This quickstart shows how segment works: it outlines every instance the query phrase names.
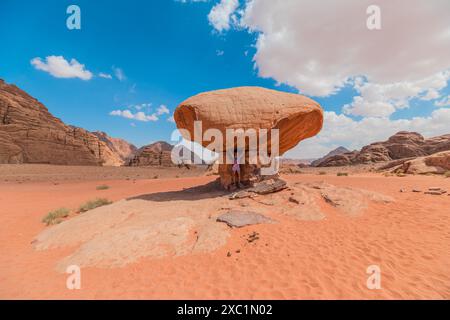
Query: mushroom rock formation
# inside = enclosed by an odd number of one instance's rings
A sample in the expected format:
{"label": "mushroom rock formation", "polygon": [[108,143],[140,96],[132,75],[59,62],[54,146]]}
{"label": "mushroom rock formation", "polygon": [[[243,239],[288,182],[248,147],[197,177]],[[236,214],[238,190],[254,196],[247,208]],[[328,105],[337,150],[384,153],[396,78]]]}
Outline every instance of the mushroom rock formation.
{"label": "mushroom rock formation", "polygon": [[[201,93],[187,99],[176,108],[174,116],[178,129],[185,129],[191,136],[180,130],[184,138],[188,140],[194,140],[194,122],[201,120],[203,133],[208,129],[217,129],[223,134],[223,152],[229,154],[230,150],[226,150],[226,129],[254,129],[258,135],[260,129],[279,129],[279,157],[295,146],[301,141],[315,135],[321,130],[323,122],[323,111],[318,103],[302,95],[282,92],[259,87],[238,87]],[[241,182],[248,185],[260,179],[260,164],[249,164],[246,156],[246,163],[241,165]],[[219,172],[222,185],[227,188],[232,184],[232,164],[219,164]],[[270,156],[271,140],[269,133],[267,143]],[[203,147],[207,147],[211,142],[202,140]],[[246,151],[248,151],[248,144],[246,140]]]}

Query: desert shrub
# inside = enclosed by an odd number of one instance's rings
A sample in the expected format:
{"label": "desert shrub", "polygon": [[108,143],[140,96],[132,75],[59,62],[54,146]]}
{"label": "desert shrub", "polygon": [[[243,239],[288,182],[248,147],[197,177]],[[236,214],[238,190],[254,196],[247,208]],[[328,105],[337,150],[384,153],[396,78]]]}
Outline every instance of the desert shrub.
{"label": "desert shrub", "polygon": [[154,175],[153,178],[154,179],[158,179],[160,177],[158,175]]}
{"label": "desert shrub", "polygon": [[69,209],[63,208],[59,208],[59,209],[49,212],[41,221],[47,225],[53,225],[62,222],[63,218],[67,217],[69,215],[70,211]]}
{"label": "desert shrub", "polygon": [[110,188],[108,185],[100,185],[96,187],[96,190],[106,190]]}
{"label": "desert shrub", "polygon": [[399,172],[395,174],[399,177],[406,177],[406,174]]}
{"label": "desert shrub", "polygon": [[444,174],[444,177],[449,178],[450,178],[450,171],[446,171]]}
{"label": "desert shrub", "polygon": [[98,199],[88,201],[82,205],[80,207],[78,211],[81,213],[106,205],[108,205],[112,203],[113,202],[105,198],[96,198]]}
{"label": "desert shrub", "polygon": [[321,175],[325,175],[328,174],[324,171],[321,171],[317,174]]}
{"label": "desert shrub", "polygon": [[348,176],[348,173],[344,172],[339,172],[338,171],[337,176]]}

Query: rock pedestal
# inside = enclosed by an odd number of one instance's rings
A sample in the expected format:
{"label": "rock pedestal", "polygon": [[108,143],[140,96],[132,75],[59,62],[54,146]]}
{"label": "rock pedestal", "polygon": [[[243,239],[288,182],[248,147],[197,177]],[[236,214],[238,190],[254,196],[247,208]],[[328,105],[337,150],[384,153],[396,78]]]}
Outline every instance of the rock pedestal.
{"label": "rock pedestal", "polygon": [[[269,149],[262,151],[274,152],[273,146],[278,146],[276,156],[280,156],[303,140],[315,135],[321,130],[323,122],[323,111],[318,103],[304,96],[257,87],[239,87],[202,93],[187,99],[176,108],[174,118],[178,128],[185,139],[192,141],[198,133],[198,121],[201,125],[202,135],[210,128],[222,135],[222,139],[217,140],[220,145],[210,146],[212,139],[207,139],[200,141],[203,147],[208,148],[215,152],[227,152],[230,148],[227,139],[229,130],[243,132],[245,137],[247,133],[252,132],[256,135],[259,142],[257,149]],[[246,161],[240,168],[241,184],[249,184],[260,179],[260,166],[251,164]],[[233,184],[232,164],[220,163],[219,168],[219,174],[221,178],[221,183],[226,189]],[[246,140],[244,150],[250,150]],[[272,129],[278,130],[277,134],[272,135]],[[262,140],[261,135],[266,134],[266,139]],[[278,135],[278,141],[271,140]]]}
{"label": "rock pedestal", "polygon": [[[260,169],[258,165],[250,164],[240,164],[240,183],[244,186],[251,186],[255,182],[261,179],[260,173]],[[220,177],[220,182],[222,186],[226,189],[233,188],[233,179],[232,164],[219,164],[219,168],[218,172]]]}

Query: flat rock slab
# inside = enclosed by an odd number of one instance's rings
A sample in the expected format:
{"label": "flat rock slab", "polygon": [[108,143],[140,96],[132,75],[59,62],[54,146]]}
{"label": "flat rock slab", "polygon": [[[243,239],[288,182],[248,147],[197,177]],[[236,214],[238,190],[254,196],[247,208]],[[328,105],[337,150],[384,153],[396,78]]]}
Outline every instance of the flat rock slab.
{"label": "flat rock slab", "polygon": [[230,195],[229,199],[233,200],[234,199],[240,199],[245,198],[252,197],[256,194],[261,195],[265,195],[283,190],[287,188],[287,182],[281,179],[271,179],[269,180],[263,181],[256,184],[252,187],[247,189],[236,192]]}
{"label": "flat rock slab", "polygon": [[252,188],[250,190],[255,193],[263,195],[280,191],[286,188],[287,188],[287,182],[281,179],[275,179],[277,180],[268,181],[264,181],[260,183],[259,183]]}
{"label": "flat rock slab", "polygon": [[219,216],[216,220],[219,222],[225,222],[228,226],[233,227],[243,227],[248,225],[252,225],[264,223],[272,223],[273,220],[261,214],[253,212],[245,211],[233,210]]}

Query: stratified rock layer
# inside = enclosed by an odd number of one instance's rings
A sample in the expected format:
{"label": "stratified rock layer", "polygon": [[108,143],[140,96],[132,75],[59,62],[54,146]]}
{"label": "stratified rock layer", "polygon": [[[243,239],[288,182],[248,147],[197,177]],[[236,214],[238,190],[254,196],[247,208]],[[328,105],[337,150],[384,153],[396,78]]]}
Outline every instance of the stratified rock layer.
{"label": "stratified rock layer", "polygon": [[135,152],[134,156],[129,159],[128,164],[130,166],[163,166],[167,167],[176,165],[171,161],[171,153],[173,146],[163,141],[159,141],[152,144],[143,147],[139,149]]}
{"label": "stratified rock layer", "polygon": [[38,163],[72,165],[106,165],[117,166],[123,163],[122,159],[116,154],[102,141],[96,136],[84,129],[66,125],[59,119],[53,116],[44,105],[14,85],[9,85],[0,79],[0,163]]}
{"label": "stratified rock layer", "polygon": [[110,137],[109,135],[104,132],[100,131],[96,131],[91,133],[96,136],[102,141],[107,144],[107,146],[117,154],[123,161],[127,161],[130,158],[136,153],[137,149],[134,145],[122,139]]}

